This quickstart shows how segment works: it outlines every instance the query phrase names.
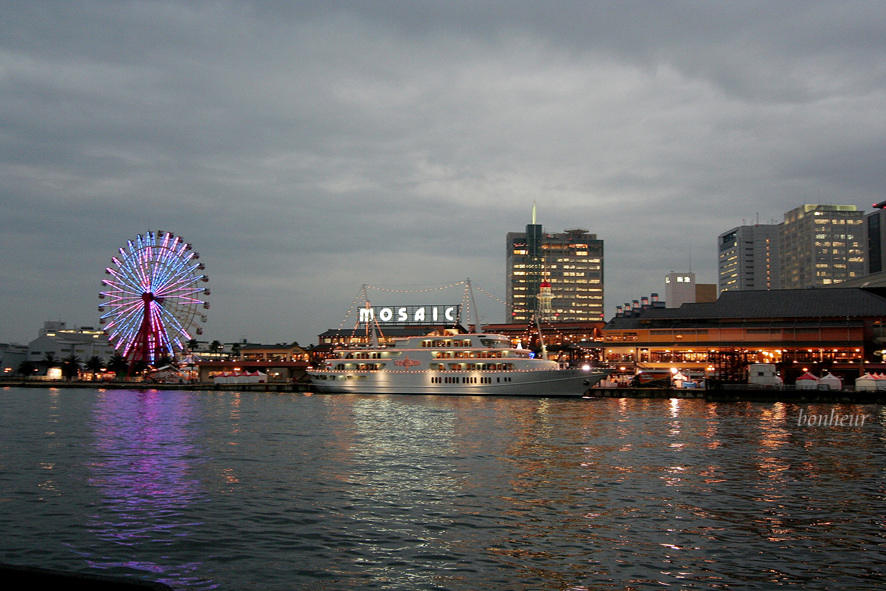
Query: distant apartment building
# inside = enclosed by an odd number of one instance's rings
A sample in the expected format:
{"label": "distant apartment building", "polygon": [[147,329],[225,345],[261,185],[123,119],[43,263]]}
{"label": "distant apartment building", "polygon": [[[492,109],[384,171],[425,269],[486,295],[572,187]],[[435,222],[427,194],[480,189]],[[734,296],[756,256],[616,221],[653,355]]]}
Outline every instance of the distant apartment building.
{"label": "distant apartment building", "polygon": [[806,204],[785,213],[780,233],[779,252],[781,287],[787,289],[795,289],[826,286],[863,276],[866,272],[866,232],[864,222],[864,212],[859,210],[853,205],[832,205]]}
{"label": "distant apartment building", "polygon": [[764,290],[778,289],[780,285],[779,276],[779,248],[780,224],[756,224],[736,227],[718,236],[718,286],[720,292],[729,291]]}
{"label": "distant apartment building", "polygon": [[508,232],[506,243],[506,303],[509,311],[508,323],[530,322],[537,317],[544,322],[589,321],[602,321],[604,310],[604,283],[603,279],[604,251],[603,240],[583,229],[572,229],[559,233],[545,233],[540,224],[536,224],[534,214],[532,223],[526,226],[526,232]]}

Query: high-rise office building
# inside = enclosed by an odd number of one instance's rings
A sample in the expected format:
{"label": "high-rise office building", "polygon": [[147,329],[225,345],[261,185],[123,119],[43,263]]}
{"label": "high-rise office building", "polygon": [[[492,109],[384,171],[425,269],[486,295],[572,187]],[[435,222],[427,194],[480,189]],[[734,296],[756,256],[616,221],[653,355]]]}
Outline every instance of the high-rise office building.
{"label": "high-rise office building", "polygon": [[866,244],[864,214],[853,205],[829,205],[807,204],[785,213],[780,235],[780,266],[781,288],[790,289],[827,286],[861,276],[866,273]]}
{"label": "high-rise office building", "polygon": [[886,208],[886,202],[882,202],[874,205],[875,210],[865,216],[865,224],[867,236],[867,270],[868,274],[886,271]]}
{"label": "high-rise office building", "polygon": [[719,235],[718,242],[719,291],[763,290],[778,289],[780,285],[779,280],[779,242],[780,224],[756,224],[739,226]]}
{"label": "high-rise office building", "polygon": [[[508,322],[514,323],[529,322],[536,318],[546,321],[598,321],[603,319],[604,307],[603,262],[603,240],[583,229],[573,229],[558,233],[545,233],[540,224],[536,224],[534,207],[532,223],[527,225],[525,232],[512,232],[507,234],[506,251],[506,301],[509,313]],[[539,298],[543,281],[547,292]],[[542,306],[546,318],[541,318]]]}

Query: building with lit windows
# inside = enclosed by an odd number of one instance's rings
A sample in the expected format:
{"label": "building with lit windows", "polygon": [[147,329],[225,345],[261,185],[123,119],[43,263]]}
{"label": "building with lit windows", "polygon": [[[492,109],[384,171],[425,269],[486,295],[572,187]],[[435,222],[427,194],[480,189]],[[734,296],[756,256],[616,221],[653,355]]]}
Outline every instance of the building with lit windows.
{"label": "building with lit windows", "polygon": [[741,225],[718,236],[718,267],[719,277],[718,286],[720,292],[742,290],[768,290],[780,288],[779,245],[779,237],[781,226],[777,224]]}
{"label": "building with lit windows", "polygon": [[[568,321],[602,321],[604,312],[603,240],[583,229],[572,229],[559,233],[545,233],[533,216],[533,223],[526,226],[526,231],[508,233],[506,244],[506,301],[509,323],[529,323],[544,310],[545,319],[553,322]],[[542,283],[546,290],[542,294]]]}
{"label": "building with lit windows", "polygon": [[864,212],[859,210],[853,205],[829,205],[807,204],[785,213],[780,233],[779,256],[782,288],[791,289],[826,286],[863,276],[866,272],[866,232],[864,222]]}
{"label": "building with lit windows", "polygon": [[258,372],[265,374],[268,383],[294,383],[305,376],[305,371],[310,364],[310,353],[296,344],[284,344],[268,345],[243,343],[238,346],[238,354],[210,360],[201,360],[195,363],[199,382],[212,382],[217,377],[232,373],[236,374]]}
{"label": "building with lit windows", "polygon": [[730,380],[740,380],[751,362],[776,364],[786,384],[808,370],[817,375],[826,370],[851,380],[867,372],[886,372],[886,281],[862,288],[837,287],[823,289],[724,291],[716,302],[685,304],[678,308],[645,308],[634,314],[614,317],[602,329],[604,350],[603,359],[625,375],[634,375],[639,372],[666,372],[676,370]]}
{"label": "building with lit windows", "polygon": [[886,208],[886,201],[872,205],[875,209],[873,212],[865,216],[865,223],[868,243],[867,250],[867,270],[868,274],[880,273],[886,270]]}

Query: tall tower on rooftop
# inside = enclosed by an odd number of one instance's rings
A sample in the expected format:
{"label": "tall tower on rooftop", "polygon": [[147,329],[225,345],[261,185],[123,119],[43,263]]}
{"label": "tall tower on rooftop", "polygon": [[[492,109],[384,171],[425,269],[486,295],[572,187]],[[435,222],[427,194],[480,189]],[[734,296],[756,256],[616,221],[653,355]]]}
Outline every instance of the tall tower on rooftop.
{"label": "tall tower on rooftop", "polygon": [[541,322],[551,322],[553,319],[552,307],[553,295],[551,285],[547,280],[543,280],[540,284],[539,293],[537,297],[539,301],[538,306],[538,317]]}
{"label": "tall tower on rooftop", "polygon": [[[508,308],[508,322],[517,323],[531,322],[535,318],[553,321],[598,321],[603,319],[604,306],[603,267],[603,241],[582,228],[570,229],[560,233],[546,233],[536,219],[536,207],[533,203],[531,223],[526,226],[525,232],[511,232],[506,235],[506,301]],[[542,283],[546,290],[542,294]]]}

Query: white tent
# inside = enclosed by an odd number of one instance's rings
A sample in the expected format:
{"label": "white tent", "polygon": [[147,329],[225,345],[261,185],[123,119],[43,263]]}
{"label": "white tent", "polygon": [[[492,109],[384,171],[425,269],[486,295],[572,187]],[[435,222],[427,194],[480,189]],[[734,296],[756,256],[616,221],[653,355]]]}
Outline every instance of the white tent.
{"label": "white tent", "polygon": [[821,377],[818,384],[825,386],[830,390],[842,390],[842,380],[837,376],[831,373],[829,373]]}
{"label": "white tent", "polygon": [[855,391],[872,391],[877,390],[880,380],[869,373],[866,373],[855,380]]}
{"label": "white tent", "polygon": [[799,389],[817,389],[818,387],[819,379],[811,373],[807,372],[801,376],[797,378],[796,383],[796,387]]}

